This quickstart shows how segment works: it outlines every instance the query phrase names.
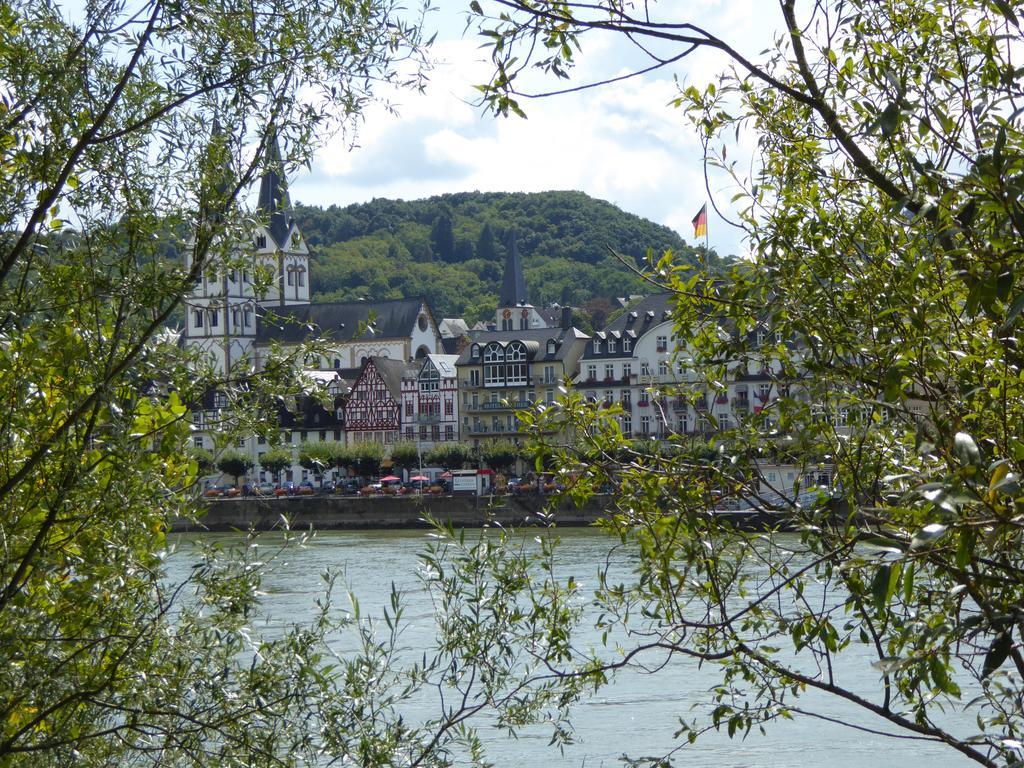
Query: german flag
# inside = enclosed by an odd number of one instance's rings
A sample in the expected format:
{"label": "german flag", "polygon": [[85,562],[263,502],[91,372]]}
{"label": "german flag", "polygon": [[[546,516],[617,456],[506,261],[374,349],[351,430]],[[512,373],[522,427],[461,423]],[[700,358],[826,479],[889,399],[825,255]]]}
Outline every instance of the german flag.
{"label": "german flag", "polygon": [[704,204],[698,213],[693,219],[692,222],[694,229],[694,237],[703,237],[707,235],[707,217],[706,204]]}

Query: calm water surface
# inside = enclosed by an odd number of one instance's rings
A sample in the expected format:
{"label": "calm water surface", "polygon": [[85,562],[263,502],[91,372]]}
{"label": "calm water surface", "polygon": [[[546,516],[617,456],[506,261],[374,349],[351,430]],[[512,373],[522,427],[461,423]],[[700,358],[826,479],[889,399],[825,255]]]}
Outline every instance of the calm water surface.
{"label": "calm water surface", "polygon": [[[715,682],[714,671],[678,657],[655,675],[626,670],[594,697],[576,706],[572,717],[577,742],[561,753],[547,745],[551,732],[541,729],[521,734],[515,741],[494,730],[485,733],[488,757],[500,767],[545,765],[554,768],[601,768],[621,765],[620,756],[663,755],[679,743],[672,738],[680,717],[692,719],[694,703],[708,698],[705,692]],[[428,542],[424,531],[322,532],[302,547],[291,547],[280,556],[264,582],[267,632],[311,615],[316,597],[324,590],[320,574],[329,569],[344,571],[344,580],[356,596],[365,615],[378,615],[387,603],[392,582],[405,596],[407,629],[401,638],[407,650],[419,657],[419,649],[429,646],[433,630],[430,605],[417,574],[417,556]],[[709,734],[675,754],[673,765],[714,768],[817,766],[840,768],[898,764],[902,768],[974,765],[946,748],[911,740],[886,738],[817,719],[802,718],[769,726],[767,737],[754,732],[744,740]],[[560,572],[592,587],[609,548],[609,539],[594,530],[570,529],[561,531]],[[807,696],[800,701],[837,719],[883,730],[886,725],[829,699]],[[849,686],[868,691],[878,678],[868,665],[852,657],[843,678]],[[194,538],[183,536],[170,563],[171,579],[185,577],[193,560],[189,555]],[[599,645],[597,634],[580,640],[578,646]],[[277,539],[273,534],[264,535],[269,550]],[[339,609],[346,606],[341,593],[334,600]],[[628,558],[619,566],[627,577]]]}

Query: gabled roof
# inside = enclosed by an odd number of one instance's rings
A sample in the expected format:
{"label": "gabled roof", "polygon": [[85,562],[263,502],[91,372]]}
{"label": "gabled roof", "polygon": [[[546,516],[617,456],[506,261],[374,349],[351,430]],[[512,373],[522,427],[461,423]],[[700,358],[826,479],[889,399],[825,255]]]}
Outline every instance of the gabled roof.
{"label": "gabled roof", "polygon": [[[671,320],[671,294],[656,294],[643,298],[630,306],[594,336],[603,340],[610,338],[616,339],[625,338],[638,339],[653,328]],[[603,351],[596,355],[589,344],[583,355],[583,359],[601,359],[607,357],[630,357],[634,353],[621,351],[610,354]]]}
{"label": "gabled roof", "polygon": [[[258,318],[256,341],[261,342],[277,341],[285,343],[299,343],[314,337],[329,341],[350,341],[356,339],[384,339],[409,338],[425,303],[421,298],[374,302],[338,302],[297,305],[261,310]],[[371,314],[374,319],[370,326]],[[266,312],[272,313],[269,319]],[[362,326],[364,332],[358,333]]]}
{"label": "gabled roof", "polygon": [[410,364],[400,360],[373,356],[367,362],[367,366],[372,364],[378,375],[384,382],[394,399],[400,402],[402,389],[401,384],[403,377],[414,377],[418,374],[419,364]]}
{"label": "gabled roof", "polygon": [[[530,362],[548,360],[552,361],[563,360],[568,357],[574,341],[590,339],[589,335],[574,327],[569,329],[557,328],[548,328],[504,331],[475,331],[470,333],[470,344],[463,350],[458,359],[458,365],[477,364],[481,361],[471,358],[473,345],[479,345],[481,349],[493,340],[507,346],[512,341],[523,341],[526,345]],[[554,354],[548,354],[548,340],[556,341]]]}
{"label": "gabled roof", "polygon": [[455,367],[459,357],[458,355],[433,353],[426,356],[422,366],[417,370],[417,376],[421,372],[428,362],[434,366],[442,378],[454,378],[457,374]]}

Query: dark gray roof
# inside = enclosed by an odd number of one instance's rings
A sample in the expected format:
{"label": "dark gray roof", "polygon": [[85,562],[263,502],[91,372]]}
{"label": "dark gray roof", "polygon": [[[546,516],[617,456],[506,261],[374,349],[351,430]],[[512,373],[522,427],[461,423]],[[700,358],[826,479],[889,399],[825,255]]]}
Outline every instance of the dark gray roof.
{"label": "dark gray roof", "polygon": [[512,307],[529,304],[526,284],[521,261],[518,250],[515,230],[511,230],[501,290],[499,297],[499,307]]}
{"label": "dark gray roof", "polygon": [[[549,360],[554,361],[563,360],[567,357],[574,342],[580,339],[588,339],[589,335],[578,329],[547,328],[537,329],[502,331],[471,331],[470,336],[470,343],[460,354],[457,365],[478,364],[480,360],[475,360],[471,357],[473,345],[477,344],[482,349],[488,342],[495,341],[506,344],[516,340],[526,342],[528,358],[531,362]],[[554,355],[547,352],[547,342],[552,339],[556,341]]]}
{"label": "dark gray roof", "polygon": [[268,140],[266,152],[266,168],[261,179],[257,209],[262,220],[267,222],[267,228],[276,245],[283,250],[287,250],[289,243],[287,242],[292,222],[291,207],[286,180],[283,175],[281,155],[276,133],[272,133]]}
{"label": "dark gray roof", "polygon": [[[330,341],[348,341],[358,338],[408,338],[414,329],[420,311],[424,304],[423,298],[371,302],[338,302],[297,305],[260,310],[257,327],[257,342],[279,341],[285,343],[298,343],[314,337]],[[357,336],[360,327],[365,331]],[[372,313],[373,325],[369,326]]]}
{"label": "dark gray roof", "polygon": [[399,360],[376,356],[371,358],[368,364],[372,362],[380,377],[385,383],[393,397],[400,402],[401,398],[401,384],[403,377],[416,378],[420,367],[419,361],[412,364]]}
{"label": "dark gray roof", "polygon": [[[644,298],[628,307],[613,321],[600,331],[595,333],[595,337],[603,339],[610,337],[617,340],[626,337],[637,340],[651,329],[671,319],[671,294],[655,294]],[[602,344],[602,352],[598,354],[593,353],[593,345],[588,345],[582,357],[587,360],[626,357],[632,357],[632,351],[623,353],[621,345],[617,345],[616,353],[607,353],[607,345]]]}

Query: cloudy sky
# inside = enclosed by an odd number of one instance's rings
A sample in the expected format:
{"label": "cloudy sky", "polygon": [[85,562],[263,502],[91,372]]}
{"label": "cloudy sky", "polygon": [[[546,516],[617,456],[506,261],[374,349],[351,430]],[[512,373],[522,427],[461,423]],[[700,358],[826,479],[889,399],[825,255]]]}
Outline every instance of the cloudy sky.
{"label": "cloudy sky", "polygon": [[[446,0],[448,8],[432,13],[427,24],[440,32],[432,54],[438,62],[425,93],[389,93],[398,115],[376,106],[367,112],[353,149],[340,137],[323,148],[309,173],[299,173],[290,183],[293,199],[310,204],[345,205],[378,197],[413,199],[459,191],[517,191],[578,190],[670,227],[692,242],[691,220],[707,198],[699,143],[680,111],[669,105],[680,83],[702,85],[727,66],[725,60],[710,52],[698,52],[669,70],[580,93],[522,103],[529,119],[491,117],[473,104],[473,85],[487,80],[486,53],[471,30],[464,35],[461,11],[469,1]],[[675,0],[675,18],[697,20],[712,34],[719,35],[753,58],[767,45],[778,22],[777,5],[760,0]],[[587,39],[573,80],[580,83],[624,73],[636,57],[620,39]],[[710,244],[721,253],[742,253],[743,247],[737,231],[710,213]],[[710,182],[712,200],[726,211],[733,191],[725,178],[712,178]]]}

